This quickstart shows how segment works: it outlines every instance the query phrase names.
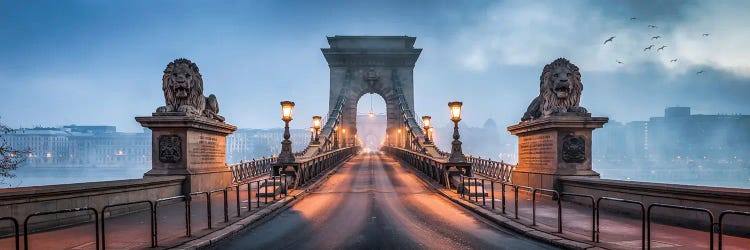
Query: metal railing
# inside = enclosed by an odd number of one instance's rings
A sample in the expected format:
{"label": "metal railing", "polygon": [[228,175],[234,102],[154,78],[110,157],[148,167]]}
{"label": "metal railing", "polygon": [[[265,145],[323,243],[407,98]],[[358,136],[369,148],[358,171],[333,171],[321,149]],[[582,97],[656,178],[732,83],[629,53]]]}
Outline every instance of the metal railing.
{"label": "metal railing", "polygon": [[383,150],[398,157],[425,174],[442,185],[450,188],[450,184],[445,167],[445,159],[437,160],[425,154],[400,148],[388,147],[384,147]]}
{"label": "metal railing", "polygon": [[240,163],[228,164],[227,163],[227,167],[231,170],[233,178],[233,183],[243,183],[251,179],[261,175],[270,173],[272,168],[271,165],[277,162],[278,156],[272,156],[274,157],[263,158],[246,162],[242,161]]}
{"label": "metal railing", "polygon": [[339,164],[339,163],[344,162],[359,151],[359,147],[347,147],[325,152],[303,160],[304,161],[299,162],[299,172],[297,178],[300,181],[294,183],[295,187],[299,185],[304,184],[328,169]]}
{"label": "metal railing", "polygon": [[725,210],[727,211],[722,211],[719,216],[717,228],[718,234],[718,249],[721,250],[723,249],[723,236],[724,232],[723,227],[723,220],[726,215],[731,215],[729,214],[737,215],[746,216],[750,217],[750,212],[737,211],[729,210]]}
{"label": "metal railing", "polygon": [[688,210],[693,211],[702,212],[707,214],[709,218],[709,249],[714,250],[714,239],[713,235],[714,221],[714,216],[709,210],[702,208],[697,208],[693,207],[664,204],[655,203],[649,205],[647,209],[646,217],[647,229],[646,227],[647,235],[647,249],[651,249],[651,212],[654,207],[670,208],[675,209]]}
{"label": "metal railing", "polygon": [[114,204],[104,206],[101,211],[101,232],[102,250],[106,249],[106,245],[105,216],[106,210],[109,208],[124,206],[134,205],[139,204],[149,204],[149,210],[150,222],[149,226],[150,234],[151,247],[156,247],[156,239],[154,225],[155,225],[154,202],[147,200],[139,201]]}
{"label": "metal railing", "polygon": [[98,250],[100,246],[99,235],[99,214],[97,210],[93,208],[89,207],[83,207],[81,208],[76,208],[59,210],[55,211],[43,212],[37,212],[29,215],[25,218],[23,228],[24,226],[24,249],[29,250],[29,235],[28,231],[29,227],[28,222],[33,217],[47,215],[66,213],[80,212],[85,211],[89,211],[93,212],[94,216],[95,224],[94,223],[95,229],[95,245]]}
{"label": "metal railing", "polygon": [[7,220],[12,222],[14,230],[14,235],[15,249],[18,250],[20,249],[20,241],[19,228],[19,224],[17,220],[15,218],[11,217],[0,217],[0,221]]}
{"label": "metal railing", "polygon": [[166,198],[158,199],[154,204],[153,217],[155,218],[154,229],[154,236],[153,234],[154,241],[154,245],[158,247],[158,213],[159,203],[175,200],[183,200],[185,204],[185,218],[186,236],[189,237],[191,236],[191,225],[190,218],[191,210],[190,205],[191,197],[189,196],[182,195],[176,196]]}
{"label": "metal railing", "polygon": [[467,162],[472,163],[472,171],[494,179],[497,181],[507,182],[511,182],[512,172],[514,170],[517,168],[517,164],[506,163],[503,161],[494,161],[490,159],[485,159],[469,156],[465,156]]}
{"label": "metal railing", "polygon": [[553,194],[552,199],[557,201],[557,232],[562,234],[562,213],[561,198],[559,193],[555,190],[540,188],[535,188],[532,192],[532,203],[533,223],[535,226],[536,222],[536,193],[547,192]]}
{"label": "metal railing", "polygon": [[[591,240],[592,242],[596,241],[596,209],[596,202],[594,197],[590,195],[580,194],[567,192],[563,192],[559,195],[561,195],[561,199],[566,196],[572,196],[577,197],[586,198],[590,199],[591,203],[592,218],[591,231]],[[560,221],[562,225],[562,215]]]}
{"label": "metal railing", "polygon": [[627,203],[639,205],[641,209],[641,219],[642,223],[641,234],[641,244],[644,250],[646,246],[645,241],[646,243],[646,208],[642,202],[636,201],[617,198],[607,197],[601,197],[597,199],[595,211],[596,211],[596,242],[600,242],[600,215],[601,201],[605,200],[623,203]]}

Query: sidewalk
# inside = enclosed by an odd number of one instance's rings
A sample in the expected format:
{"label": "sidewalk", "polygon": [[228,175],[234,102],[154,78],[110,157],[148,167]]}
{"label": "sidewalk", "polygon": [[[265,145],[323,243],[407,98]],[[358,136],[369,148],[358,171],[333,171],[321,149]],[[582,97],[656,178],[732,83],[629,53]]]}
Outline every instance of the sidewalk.
{"label": "sidewalk", "polygon": [[[185,214],[185,203],[181,201],[173,203],[160,204],[157,210],[158,249],[164,249],[206,235],[223,227],[255,213],[284,196],[279,194],[275,197],[263,197],[261,188],[261,198],[256,195],[256,184],[252,182],[250,199],[248,203],[247,184],[240,186],[240,217],[237,217],[237,191],[233,189],[227,191],[227,207],[228,223],[224,221],[224,201],[223,192],[218,192],[211,194],[211,220],[213,229],[208,229],[207,206],[206,194],[192,196],[191,204],[191,237],[186,237]],[[147,204],[141,204],[132,206],[135,208],[143,208],[143,211],[115,217],[106,218],[106,249],[142,249],[151,247],[150,226],[150,217]],[[93,219],[91,222],[42,232],[33,233],[29,235],[29,249],[95,249],[95,230]],[[0,239],[0,249],[14,249],[14,238],[11,236]],[[20,234],[20,249],[24,248],[24,237],[22,228]],[[38,220],[43,219],[43,215],[32,220]],[[21,225],[24,218],[18,218]],[[252,205],[249,212],[247,204]],[[10,223],[1,220],[0,223]]]}
{"label": "sidewalk", "polygon": [[[489,181],[485,181],[485,189],[488,194],[483,201],[482,197],[471,197],[471,202],[496,214],[503,215],[511,220],[543,231],[557,234],[557,201],[553,201],[551,195],[538,193],[536,203],[536,220],[537,226],[532,226],[532,201],[531,192],[519,188],[518,207],[518,215],[519,219],[515,219],[515,200],[513,187],[505,186],[506,207],[505,214],[502,214],[502,192],[500,183],[494,183],[494,201],[491,192],[492,188]],[[606,210],[606,206],[612,203],[602,203],[602,209],[600,213],[600,242],[596,246],[615,249],[641,249],[641,243],[642,222],[640,217],[632,217],[627,215]],[[651,222],[651,247],[662,249],[709,249],[709,234],[707,230],[703,231]],[[562,211],[563,237],[586,243],[592,244],[592,224],[593,217],[592,206],[569,202],[565,196],[562,202]],[[750,249],[750,238],[745,238],[723,235],[723,249]],[[718,235],[714,234],[714,247],[718,250]],[[640,214],[640,207],[633,205],[633,210],[636,214]],[[700,227],[708,229],[708,222]],[[464,201],[470,198],[463,196]],[[491,209],[494,202],[495,210]]]}

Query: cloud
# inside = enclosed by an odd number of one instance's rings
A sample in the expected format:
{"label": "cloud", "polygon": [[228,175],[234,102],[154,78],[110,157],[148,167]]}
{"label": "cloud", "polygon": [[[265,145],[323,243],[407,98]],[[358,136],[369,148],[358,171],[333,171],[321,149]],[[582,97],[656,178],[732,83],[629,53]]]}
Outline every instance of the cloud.
{"label": "cloud", "polygon": [[[451,46],[460,52],[458,61],[466,68],[481,71],[495,65],[541,66],[559,57],[567,57],[586,71],[640,71],[642,66],[657,65],[670,75],[691,73],[698,68],[712,68],[750,79],[750,33],[746,32],[750,27],[750,15],[746,15],[750,2],[710,1],[673,6],[682,18],[663,20],[632,20],[628,17],[614,14],[607,8],[592,7],[590,3],[580,2],[567,2],[563,4],[512,1],[499,3],[491,7],[484,15],[480,15],[475,23],[457,33],[456,45]],[[605,45],[602,43],[611,36],[615,36],[614,41]],[[643,51],[646,47],[653,44],[652,50]],[[659,28],[648,28],[649,23]],[[661,52],[657,48],[667,45]],[[659,35],[661,39],[650,39]],[[625,62],[619,65],[616,60]],[[676,58],[678,62],[669,62]],[[700,34],[709,33],[707,37]]]}

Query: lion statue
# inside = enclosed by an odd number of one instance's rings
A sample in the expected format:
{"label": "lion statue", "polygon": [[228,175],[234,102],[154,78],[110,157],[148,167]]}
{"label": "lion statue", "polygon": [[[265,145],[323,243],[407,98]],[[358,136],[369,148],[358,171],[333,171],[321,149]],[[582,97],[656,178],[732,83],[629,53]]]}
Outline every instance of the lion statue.
{"label": "lion statue", "polygon": [[203,96],[203,82],[202,77],[196,64],[187,59],[180,58],[169,63],[164,71],[162,88],[164,92],[166,105],[157,108],[156,113],[167,112],[184,112],[187,116],[204,117],[224,122],[224,117],[218,115],[219,107],[216,97],[212,94],[207,97]]}
{"label": "lion statue", "polygon": [[522,122],[537,119],[544,116],[568,114],[579,115],[585,115],[589,112],[584,108],[579,106],[580,96],[583,89],[579,68],[564,58],[560,58],[545,66],[540,78],[540,95],[534,99],[528,107],[526,112],[521,120]]}

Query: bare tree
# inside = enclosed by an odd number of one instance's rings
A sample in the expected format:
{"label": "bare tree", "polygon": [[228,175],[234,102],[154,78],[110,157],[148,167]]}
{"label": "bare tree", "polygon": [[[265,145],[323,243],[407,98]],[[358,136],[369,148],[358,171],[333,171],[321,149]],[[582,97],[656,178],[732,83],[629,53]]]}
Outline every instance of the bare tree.
{"label": "bare tree", "polygon": [[27,149],[13,149],[5,139],[3,136],[13,132],[14,130],[4,124],[0,123],[0,184],[4,183],[5,180],[16,176],[12,173],[18,167],[20,163],[27,159],[26,155],[30,153],[31,151]]}

